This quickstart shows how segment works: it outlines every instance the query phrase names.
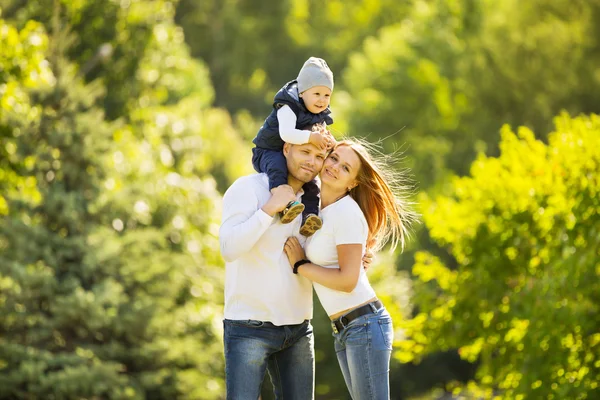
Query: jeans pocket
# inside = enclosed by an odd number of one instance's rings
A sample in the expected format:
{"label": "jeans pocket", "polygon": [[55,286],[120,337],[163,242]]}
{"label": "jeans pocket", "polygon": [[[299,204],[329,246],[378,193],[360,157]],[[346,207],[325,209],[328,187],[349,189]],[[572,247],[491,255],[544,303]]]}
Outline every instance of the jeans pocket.
{"label": "jeans pocket", "polygon": [[394,335],[392,322],[390,318],[378,319],[378,323],[382,337],[384,346],[391,351],[392,348]]}
{"label": "jeans pocket", "polygon": [[345,328],[342,332],[342,340],[345,344],[345,345],[350,347],[357,346],[362,346],[367,344],[369,340],[369,321],[360,321],[363,323],[358,323],[352,324]]}

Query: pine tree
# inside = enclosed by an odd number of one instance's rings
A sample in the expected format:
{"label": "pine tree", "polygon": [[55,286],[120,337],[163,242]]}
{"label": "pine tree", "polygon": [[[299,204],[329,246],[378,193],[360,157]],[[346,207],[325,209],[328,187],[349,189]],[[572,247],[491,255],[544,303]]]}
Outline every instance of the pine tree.
{"label": "pine tree", "polygon": [[103,340],[100,328],[110,309],[105,301],[98,301],[103,294],[109,301],[111,285],[102,277],[107,273],[90,260],[89,239],[99,222],[94,205],[98,196],[104,168],[99,157],[109,146],[110,126],[104,122],[102,113],[93,103],[101,93],[100,85],[85,85],[63,55],[71,40],[66,30],[60,30],[57,13],[54,36],[48,55],[55,82],[49,90],[31,91],[31,102],[41,114],[39,119],[22,128],[16,139],[16,151],[20,160],[28,160],[19,173],[35,183],[39,198],[8,198],[9,215],[1,222],[1,239],[4,249],[0,259],[3,287],[1,322],[0,358],[4,367],[0,376],[0,395],[4,398],[74,398],[78,396],[131,397],[135,392],[122,372],[123,365],[116,360],[101,360],[92,349],[94,342]]}
{"label": "pine tree", "polygon": [[[148,177],[134,173],[165,154],[164,137],[147,143],[143,130],[150,129],[143,119],[131,125],[107,121],[100,105],[106,90],[100,81],[86,83],[68,54],[74,40],[61,13],[59,2],[55,2],[46,58],[52,78],[49,86],[30,89],[26,99],[37,117],[28,122],[3,121],[3,131],[20,133],[10,137],[18,163],[0,164],[1,168],[33,186],[29,197],[15,189],[3,195],[6,207],[0,226],[0,399],[163,399],[186,398],[213,399],[222,393],[222,347],[216,336],[221,302],[212,294],[219,291],[219,262],[214,255],[214,236],[209,233],[215,218],[208,213],[218,199],[213,181],[183,174],[176,160]],[[195,152],[184,147],[177,159],[188,159]],[[130,157],[141,149],[142,157]],[[163,183],[177,181],[171,187]]]}

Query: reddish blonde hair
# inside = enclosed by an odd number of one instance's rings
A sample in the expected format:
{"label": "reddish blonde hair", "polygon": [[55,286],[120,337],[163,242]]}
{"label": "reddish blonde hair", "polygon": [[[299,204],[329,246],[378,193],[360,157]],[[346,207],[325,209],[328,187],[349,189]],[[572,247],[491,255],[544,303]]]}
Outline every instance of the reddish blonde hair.
{"label": "reddish blonde hair", "polygon": [[380,250],[387,242],[391,241],[391,250],[394,250],[399,242],[403,250],[409,234],[409,228],[417,218],[417,214],[411,209],[412,203],[407,199],[407,195],[411,193],[412,189],[407,183],[407,177],[402,173],[392,169],[390,163],[390,157],[376,150],[375,146],[359,139],[354,138],[339,141],[336,146],[349,146],[359,157],[361,165],[357,175],[358,185],[349,191],[350,196],[356,201],[363,212],[368,224],[369,231],[366,248],[375,251]]}

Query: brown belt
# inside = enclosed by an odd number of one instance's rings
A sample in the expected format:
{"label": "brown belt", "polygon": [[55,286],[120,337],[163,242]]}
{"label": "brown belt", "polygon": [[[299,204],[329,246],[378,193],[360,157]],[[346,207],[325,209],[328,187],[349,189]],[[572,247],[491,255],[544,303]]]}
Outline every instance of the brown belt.
{"label": "brown belt", "polygon": [[337,334],[343,330],[349,323],[357,318],[367,314],[374,313],[384,306],[380,300],[377,300],[357,308],[335,320],[331,321],[333,331]]}

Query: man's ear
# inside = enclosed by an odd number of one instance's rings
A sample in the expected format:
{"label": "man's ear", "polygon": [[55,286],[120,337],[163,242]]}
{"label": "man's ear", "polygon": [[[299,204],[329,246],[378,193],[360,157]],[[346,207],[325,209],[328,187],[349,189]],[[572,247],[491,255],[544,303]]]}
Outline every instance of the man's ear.
{"label": "man's ear", "polygon": [[292,144],[285,142],[283,148],[283,153],[286,158],[288,155]]}

